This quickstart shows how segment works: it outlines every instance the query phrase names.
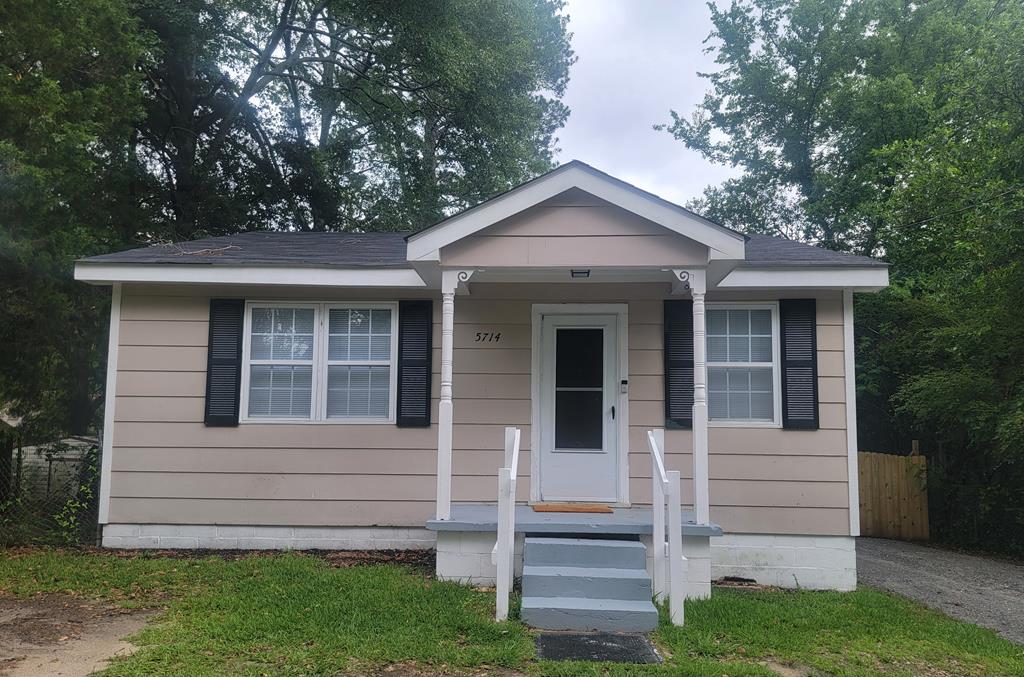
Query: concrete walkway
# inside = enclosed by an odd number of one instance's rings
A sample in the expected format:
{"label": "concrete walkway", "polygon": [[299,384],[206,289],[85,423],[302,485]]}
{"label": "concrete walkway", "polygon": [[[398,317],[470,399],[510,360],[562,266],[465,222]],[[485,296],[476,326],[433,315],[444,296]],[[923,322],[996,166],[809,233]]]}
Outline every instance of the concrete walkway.
{"label": "concrete walkway", "polygon": [[857,566],[859,583],[885,589],[907,597],[959,619],[992,629],[1011,641],[1024,645],[1024,566],[1004,561],[954,552],[934,547],[884,539],[858,538],[857,543]]}

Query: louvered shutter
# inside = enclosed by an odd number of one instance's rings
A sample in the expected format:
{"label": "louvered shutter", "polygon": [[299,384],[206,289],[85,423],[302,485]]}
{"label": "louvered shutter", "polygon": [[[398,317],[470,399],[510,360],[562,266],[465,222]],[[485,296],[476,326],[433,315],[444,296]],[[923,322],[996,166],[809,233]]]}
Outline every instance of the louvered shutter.
{"label": "louvered shutter", "polygon": [[693,326],[692,300],[665,300],[664,305],[664,371],[666,428],[692,428],[694,379]]}
{"label": "louvered shutter", "polygon": [[816,301],[812,299],[788,299],[780,301],[781,346],[782,364],[782,414],[784,428],[815,430],[819,428],[819,419],[816,354]]}
{"label": "louvered shutter", "polygon": [[426,427],[430,425],[432,346],[432,300],[407,300],[399,302],[399,331],[397,387],[397,425],[403,427]]}
{"label": "louvered shutter", "polygon": [[244,301],[235,299],[211,299],[210,306],[205,419],[206,426],[237,426],[239,419],[239,400],[241,377]]}

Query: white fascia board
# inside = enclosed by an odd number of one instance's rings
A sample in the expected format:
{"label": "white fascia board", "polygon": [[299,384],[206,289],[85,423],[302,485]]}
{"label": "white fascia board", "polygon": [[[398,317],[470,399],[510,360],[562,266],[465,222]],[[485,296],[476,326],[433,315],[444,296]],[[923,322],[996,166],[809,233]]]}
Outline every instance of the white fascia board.
{"label": "white fascia board", "polygon": [[228,284],[240,284],[286,286],[343,287],[402,287],[421,288],[427,285],[414,269],[352,269],[270,266],[226,266],[190,264],[105,264],[80,262],[75,265],[75,280],[102,285],[126,282],[135,283]]}
{"label": "white fascia board", "polygon": [[458,215],[435,227],[409,237],[407,255],[408,260],[438,260],[438,250],[572,188],[577,188],[707,246],[718,253],[713,258],[723,257],[740,260],[744,258],[745,240],[742,235],[703,221],[678,209],[579,167],[569,167],[542,177]]}
{"label": "white fascia board", "polygon": [[741,267],[732,271],[717,284],[717,288],[722,289],[795,288],[834,289],[850,289],[858,291],[877,291],[888,286],[888,268],[880,266],[874,267],[857,267],[847,266],[837,267],[804,266],[800,267]]}

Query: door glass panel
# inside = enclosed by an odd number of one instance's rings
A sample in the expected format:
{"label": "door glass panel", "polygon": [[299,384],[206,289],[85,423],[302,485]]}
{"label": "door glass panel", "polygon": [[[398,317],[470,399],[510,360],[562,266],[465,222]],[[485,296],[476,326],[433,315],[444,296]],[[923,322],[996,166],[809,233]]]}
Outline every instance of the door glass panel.
{"label": "door glass panel", "polygon": [[601,388],[603,381],[603,330],[598,328],[558,328],[556,334],[556,388],[582,387]]}
{"label": "door glass panel", "polygon": [[555,405],[555,449],[603,449],[603,427],[602,422],[603,394],[601,390],[561,390],[556,392]]}
{"label": "door glass panel", "polygon": [[557,328],[556,333],[555,392],[555,448],[566,450],[603,450],[604,410],[604,361],[603,330],[599,328]]}

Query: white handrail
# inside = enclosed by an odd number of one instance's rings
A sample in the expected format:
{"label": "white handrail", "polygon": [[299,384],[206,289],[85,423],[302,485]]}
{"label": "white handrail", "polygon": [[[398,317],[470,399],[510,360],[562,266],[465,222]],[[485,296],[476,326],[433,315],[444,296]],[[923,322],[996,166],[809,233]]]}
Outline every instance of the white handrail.
{"label": "white handrail", "polygon": [[[664,429],[648,430],[648,442],[652,460],[652,531],[654,590],[657,597],[668,596],[671,621],[676,625],[684,625],[685,570],[687,562],[682,550],[681,476],[679,471],[666,471],[664,461]],[[667,539],[666,545],[666,509],[668,514]],[[668,563],[666,572],[666,548]]]}
{"label": "white handrail", "polygon": [[508,619],[509,607],[509,598],[512,587],[514,571],[515,517],[516,483],[521,432],[519,428],[505,427],[504,466],[498,470],[498,511],[496,544],[493,552],[496,566],[496,620],[501,621]]}

